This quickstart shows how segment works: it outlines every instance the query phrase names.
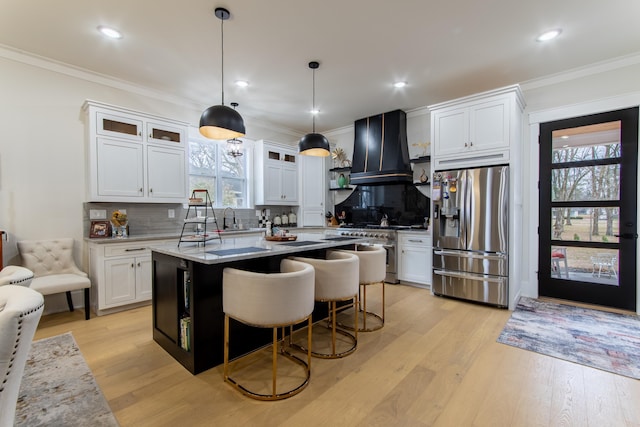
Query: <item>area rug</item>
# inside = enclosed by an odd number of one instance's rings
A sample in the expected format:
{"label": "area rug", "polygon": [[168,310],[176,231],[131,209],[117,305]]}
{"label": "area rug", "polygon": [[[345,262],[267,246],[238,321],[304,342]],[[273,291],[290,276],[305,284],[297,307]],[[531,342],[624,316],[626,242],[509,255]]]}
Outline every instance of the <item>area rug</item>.
{"label": "area rug", "polygon": [[633,315],[628,315],[547,302],[523,297],[519,301],[515,310],[508,321],[497,341],[505,344],[603,370],[640,380],[640,317]]}
{"label": "area rug", "polygon": [[17,404],[15,426],[119,426],[83,357],[71,333],[67,333],[42,340],[34,341],[25,368]]}

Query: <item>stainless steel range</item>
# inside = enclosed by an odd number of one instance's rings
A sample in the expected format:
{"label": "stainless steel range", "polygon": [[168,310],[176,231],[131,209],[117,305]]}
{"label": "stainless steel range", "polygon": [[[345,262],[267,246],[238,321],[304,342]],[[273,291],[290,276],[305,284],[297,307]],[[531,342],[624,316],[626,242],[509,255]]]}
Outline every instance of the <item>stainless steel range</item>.
{"label": "stainless steel range", "polygon": [[385,282],[394,284],[399,283],[397,276],[397,230],[390,228],[375,228],[369,226],[361,228],[338,228],[325,231],[325,234],[329,236],[341,236],[367,238],[370,244],[382,246],[387,250],[387,271]]}

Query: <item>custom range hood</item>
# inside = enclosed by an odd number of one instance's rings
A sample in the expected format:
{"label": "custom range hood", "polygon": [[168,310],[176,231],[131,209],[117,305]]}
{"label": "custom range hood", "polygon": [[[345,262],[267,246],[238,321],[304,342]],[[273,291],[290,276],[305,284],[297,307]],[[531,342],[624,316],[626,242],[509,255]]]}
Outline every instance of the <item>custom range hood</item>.
{"label": "custom range hood", "polygon": [[406,123],[406,114],[402,109],[357,120],[354,127],[355,132],[354,145],[350,182],[355,185],[373,185],[412,182],[413,176],[410,164],[407,140]]}

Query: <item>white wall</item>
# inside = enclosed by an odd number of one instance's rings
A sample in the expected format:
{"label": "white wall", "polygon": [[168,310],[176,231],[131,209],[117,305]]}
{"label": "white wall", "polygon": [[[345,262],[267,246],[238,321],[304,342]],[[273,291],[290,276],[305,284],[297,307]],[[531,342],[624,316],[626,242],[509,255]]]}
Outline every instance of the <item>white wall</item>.
{"label": "white wall", "polygon": [[[21,240],[72,237],[76,243],[74,254],[77,263],[83,270],[88,271],[83,255],[83,207],[86,191],[85,161],[86,143],[84,117],[81,108],[85,100],[90,99],[191,123],[197,126],[202,109],[173,100],[142,88],[121,84],[114,88],[114,83],[102,77],[63,67],[0,48],[0,229],[6,231],[8,240],[3,242],[3,265],[20,263],[15,242]],[[262,138],[289,143],[300,138],[299,134],[246,120],[247,138],[258,139]],[[63,294],[47,296],[47,312],[64,310],[66,306]],[[75,305],[82,306],[81,293],[74,296]]]}
{"label": "white wall", "polygon": [[[202,109],[148,90],[124,84],[115,85],[101,77],[62,67],[0,49],[0,229],[8,232],[9,241],[4,243],[4,264],[17,262],[15,241],[25,239],[50,238],[68,236],[82,243],[83,231],[82,204],[85,200],[85,129],[81,107],[87,98],[187,122],[196,125]],[[522,83],[527,114],[594,101],[640,91],[640,56],[635,56],[535,81]],[[525,184],[524,227],[523,270],[523,295],[537,296],[537,280],[535,274],[537,267],[537,187],[537,141],[532,141],[526,127],[523,139],[525,157],[522,172]],[[411,144],[429,141],[429,115],[426,107],[408,111],[408,139],[411,158],[420,155],[420,148]],[[266,139],[294,144],[301,135],[294,132],[246,120],[248,139]],[[353,146],[353,127],[349,126],[325,134],[333,145],[342,147],[351,158]],[[80,248],[76,248],[76,259],[80,261]]]}
{"label": "white wall", "polygon": [[[141,88],[119,89],[99,83],[100,77],[59,67],[61,73],[44,68],[54,65],[37,61],[32,65],[6,58],[8,53],[0,51],[0,170],[0,229],[7,231],[9,240],[4,242],[4,264],[18,263],[15,244],[16,240],[73,237],[78,244],[82,242],[83,232],[82,204],[85,200],[85,155],[86,149],[84,115],[80,108],[87,98],[191,123],[197,125],[202,110],[167,100]],[[247,121],[247,137],[253,139],[263,138],[290,143],[298,139],[300,135]],[[80,248],[76,248],[76,259],[80,260]]]}

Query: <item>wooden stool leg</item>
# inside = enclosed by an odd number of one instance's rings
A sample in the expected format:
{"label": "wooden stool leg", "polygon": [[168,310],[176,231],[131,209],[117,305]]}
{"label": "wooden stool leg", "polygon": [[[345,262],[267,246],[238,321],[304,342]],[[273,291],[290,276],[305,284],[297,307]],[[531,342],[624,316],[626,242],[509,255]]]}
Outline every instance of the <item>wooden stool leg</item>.
{"label": "wooden stool leg", "polygon": [[89,320],[90,318],[91,307],[90,306],[90,288],[85,288],[84,291],[84,295],[85,315],[85,320]]}
{"label": "wooden stool leg", "polygon": [[70,312],[73,312],[74,310],[71,293],[70,291],[66,291],[66,296],[67,302],[69,309]]}

